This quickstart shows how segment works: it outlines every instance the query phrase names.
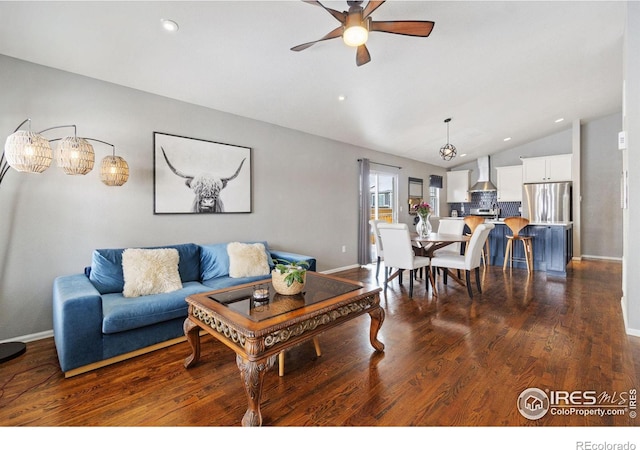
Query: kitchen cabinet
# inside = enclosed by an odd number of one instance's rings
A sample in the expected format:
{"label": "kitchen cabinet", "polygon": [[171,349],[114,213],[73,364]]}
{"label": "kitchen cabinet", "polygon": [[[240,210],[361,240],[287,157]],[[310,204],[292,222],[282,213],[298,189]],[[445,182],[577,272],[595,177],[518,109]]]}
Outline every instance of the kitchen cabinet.
{"label": "kitchen cabinet", "polygon": [[461,203],[470,201],[469,187],[470,179],[470,170],[462,170],[458,171],[450,171],[446,173],[447,177],[447,203]]}
{"label": "kitchen cabinet", "polygon": [[522,186],[523,182],[522,169],[522,165],[518,165],[516,166],[511,166],[497,167],[497,201],[504,202],[522,202]]}
{"label": "kitchen cabinet", "polygon": [[563,154],[561,155],[556,155],[543,157],[525,158],[522,159],[523,183],[536,183],[547,182],[572,181],[572,154]]}
{"label": "kitchen cabinet", "polygon": [[[522,230],[521,235],[533,236],[533,249],[534,271],[545,271],[548,275],[567,276],[567,265],[571,261],[573,254],[572,225],[558,224],[548,225],[529,225]],[[491,265],[503,266],[506,244],[506,234],[511,235],[511,231],[504,223],[499,223],[491,231],[489,237],[490,253],[491,257],[490,261]],[[526,263],[524,259],[524,251],[521,242],[514,243],[513,252],[514,259],[513,264],[514,268],[526,269]]]}

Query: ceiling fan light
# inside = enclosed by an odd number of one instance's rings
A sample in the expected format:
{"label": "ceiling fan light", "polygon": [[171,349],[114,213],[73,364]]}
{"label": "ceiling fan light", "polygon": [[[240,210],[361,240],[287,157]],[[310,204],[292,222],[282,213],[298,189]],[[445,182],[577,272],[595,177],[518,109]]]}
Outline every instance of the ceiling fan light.
{"label": "ceiling fan light", "polygon": [[366,43],[368,39],[368,30],[364,26],[360,25],[356,25],[348,27],[344,30],[343,35],[343,40],[346,45],[353,47],[357,47]]}

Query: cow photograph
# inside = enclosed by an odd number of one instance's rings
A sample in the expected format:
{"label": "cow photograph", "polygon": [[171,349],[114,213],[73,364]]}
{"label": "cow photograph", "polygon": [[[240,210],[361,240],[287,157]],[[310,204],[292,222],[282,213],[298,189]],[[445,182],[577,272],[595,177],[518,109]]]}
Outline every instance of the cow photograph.
{"label": "cow photograph", "polygon": [[154,132],[154,214],[251,213],[251,148],[186,137]]}

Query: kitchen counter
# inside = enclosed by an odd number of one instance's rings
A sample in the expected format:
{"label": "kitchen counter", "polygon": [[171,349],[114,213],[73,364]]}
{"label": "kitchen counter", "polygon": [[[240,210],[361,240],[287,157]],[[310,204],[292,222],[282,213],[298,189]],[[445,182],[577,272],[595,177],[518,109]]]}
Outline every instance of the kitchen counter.
{"label": "kitchen counter", "polygon": [[[551,223],[547,222],[530,222],[528,226],[555,226],[572,227],[573,223],[571,222],[555,222]],[[485,222],[490,223],[497,225],[504,225],[504,218],[499,218],[497,219],[486,219]],[[440,217],[440,219],[449,220],[463,220],[464,217],[457,216],[459,217]]]}
{"label": "kitchen counter", "polygon": [[[572,227],[573,223],[571,222],[552,222],[554,223],[548,222],[530,222],[528,226],[561,226],[566,228],[568,227]],[[487,222],[496,224],[504,224],[504,218],[499,218],[501,219],[493,220],[487,220]]]}
{"label": "kitchen counter", "polygon": [[[566,277],[569,264],[573,256],[573,222],[561,222],[559,223],[531,223],[522,230],[521,234],[533,237],[533,251],[534,271],[542,271],[550,275]],[[491,231],[489,236],[490,252],[490,265],[503,266],[507,240],[506,236],[511,234],[511,230],[505,225],[503,220],[490,221],[496,225]],[[524,260],[524,250],[521,243],[514,243],[514,260],[513,267],[526,269],[526,264]]]}

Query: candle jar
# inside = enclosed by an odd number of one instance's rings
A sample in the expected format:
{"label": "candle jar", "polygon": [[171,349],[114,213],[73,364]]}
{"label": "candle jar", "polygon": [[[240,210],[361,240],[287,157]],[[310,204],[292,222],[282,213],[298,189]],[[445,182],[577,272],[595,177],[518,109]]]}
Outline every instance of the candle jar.
{"label": "candle jar", "polygon": [[269,299],[269,284],[258,284],[253,287],[253,292],[252,296],[254,301],[259,302],[267,302]]}

